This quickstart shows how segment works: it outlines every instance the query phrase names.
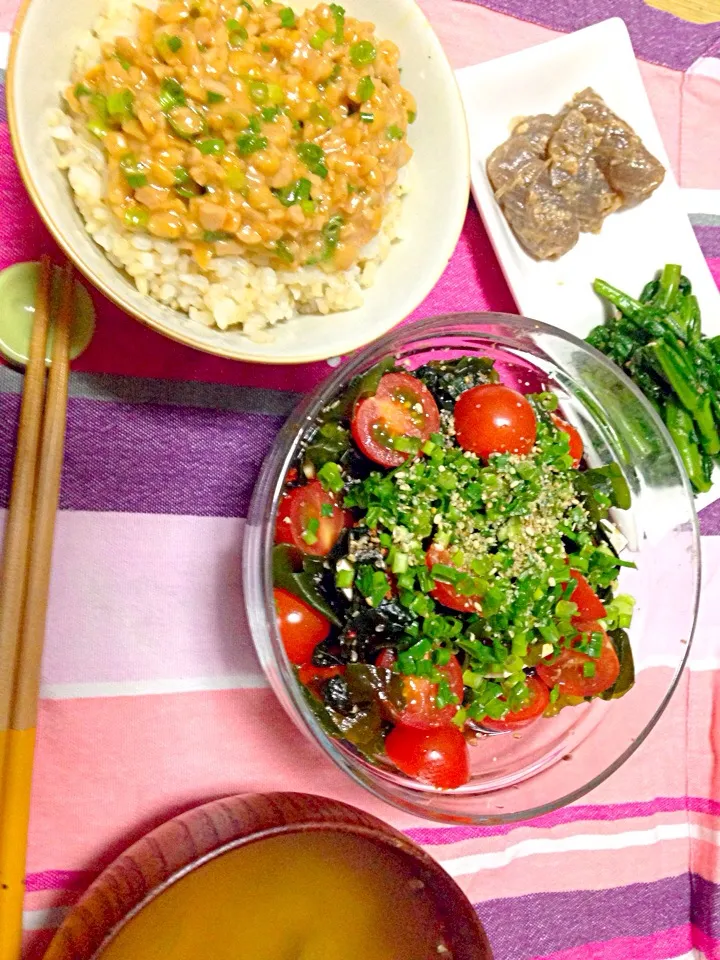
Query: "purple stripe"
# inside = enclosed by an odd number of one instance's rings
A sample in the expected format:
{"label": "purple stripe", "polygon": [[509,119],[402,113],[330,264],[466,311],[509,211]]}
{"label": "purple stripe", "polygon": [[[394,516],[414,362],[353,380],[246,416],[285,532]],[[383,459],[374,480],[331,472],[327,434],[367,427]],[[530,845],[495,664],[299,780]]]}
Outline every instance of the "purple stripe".
{"label": "purple stripe", "polygon": [[710,225],[695,225],[694,230],[703,253],[706,258],[720,257],[720,226]]}
{"label": "purple stripe", "polygon": [[57,890],[85,890],[98,874],[88,871],[71,871],[51,870],[27,875],[25,883],[27,893],[34,893],[42,891]]}
{"label": "purple stripe", "polygon": [[[61,509],[238,517],[245,515],[258,471],[283,421],[282,417],[194,408],[119,403],[73,398],[69,399],[66,456],[60,500]],[[0,507],[7,505],[19,398],[13,395],[0,395]]]}
{"label": "purple stripe", "polygon": [[717,500],[706,507],[699,512],[698,517],[701,536],[716,536],[720,535],[720,500]]}
{"label": "purple stripe", "polygon": [[[713,891],[705,890],[697,878],[687,874],[646,884],[638,884],[598,891],[572,891],[529,895],[515,898],[490,900],[476,905],[477,912],[485,927],[496,957],[506,960],[525,960],[579,947],[587,943],[621,938],[650,936],[656,932],[686,925],[690,919],[706,936],[717,936],[720,900],[717,886],[701,881]],[[562,869],[562,861],[555,861],[554,869]]]}
{"label": "purple stripe", "polygon": [[542,3],[532,0],[468,0],[499,12],[525,20],[560,32],[570,32],[615,16],[623,18],[629,29],[637,57],[684,72],[694,61],[710,52],[720,41],[720,23],[694,24],[649,6],[642,0],[548,0]]}
{"label": "purple stripe", "polygon": [[656,814],[683,811],[720,816],[720,802],[710,799],[695,797],[660,797],[652,800],[606,805],[582,805],[566,807],[527,821],[486,826],[469,826],[426,828],[416,828],[405,831],[412,840],[421,845],[429,846],[458,843],[467,840],[506,835],[515,830],[528,827],[542,829],[583,821],[612,821],[652,816]]}

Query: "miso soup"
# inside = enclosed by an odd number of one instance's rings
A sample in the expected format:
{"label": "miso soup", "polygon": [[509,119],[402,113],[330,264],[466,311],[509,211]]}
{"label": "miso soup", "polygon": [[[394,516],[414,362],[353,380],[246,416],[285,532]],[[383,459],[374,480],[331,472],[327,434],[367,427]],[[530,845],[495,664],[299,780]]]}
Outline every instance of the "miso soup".
{"label": "miso soup", "polygon": [[451,960],[441,914],[411,860],[395,849],[364,838],[325,830],[285,835],[257,842],[215,858],[174,883],[126,924],[102,953],[103,960]]}

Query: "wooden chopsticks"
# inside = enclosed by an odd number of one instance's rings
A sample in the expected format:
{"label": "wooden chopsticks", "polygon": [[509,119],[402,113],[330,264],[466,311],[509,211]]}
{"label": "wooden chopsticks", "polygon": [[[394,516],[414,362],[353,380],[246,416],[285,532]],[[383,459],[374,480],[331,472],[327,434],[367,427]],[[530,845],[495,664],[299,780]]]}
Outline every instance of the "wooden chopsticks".
{"label": "wooden chopsticks", "polygon": [[26,371],[0,581],[0,960],[20,960],[25,867],[41,659],[43,646],[54,532],[63,457],[69,369],[69,347],[74,301],[74,278],[71,264],[63,269],[60,308],[53,326],[54,340],[46,391],[45,362],[46,341],[50,322],[52,266],[46,257],[41,264],[29,360]]}

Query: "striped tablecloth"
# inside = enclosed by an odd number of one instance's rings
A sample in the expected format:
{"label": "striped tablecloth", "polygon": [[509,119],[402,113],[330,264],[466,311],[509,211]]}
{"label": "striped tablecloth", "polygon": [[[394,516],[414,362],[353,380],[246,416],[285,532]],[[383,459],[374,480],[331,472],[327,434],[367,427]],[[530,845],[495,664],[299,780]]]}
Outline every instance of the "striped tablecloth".
{"label": "striped tablecloth", "polygon": [[[151,334],[96,295],[98,333],[72,378],[67,451],[51,593],[32,810],[25,919],[28,955],[38,955],[65,912],[100,869],[149,828],[188,806],[234,791],[294,789],[331,795],[370,810],[411,834],[456,876],[483,917],[498,960],[647,960],[686,957],[720,958],[720,655],[720,510],[709,509],[702,518],[705,592],[690,667],[658,728],[620,772],[577,804],[528,823],[489,828],[435,826],[411,819],[371,799],[325,760],[291,725],[267,687],[253,652],[243,608],[239,569],[244,517],[259,465],[297,395],[328,374],[327,363],[292,369],[232,364],[198,354]],[[657,117],[706,255],[720,280],[720,58],[720,17],[718,0],[579,0],[499,0],[479,5],[451,0],[420,0],[457,67],[500,55],[618,12],[629,21]],[[471,205],[461,240],[446,273],[417,313],[514,307],[478,217]],[[0,266],[35,257],[52,243],[31,208],[14,165],[3,113],[0,125]],[[0,508],[6,505],[21,380],[17,374],[0,367]],[[9,30],[17,0],[0,0],[0,30]],[[672,6],[685,20],[655,8]]]}

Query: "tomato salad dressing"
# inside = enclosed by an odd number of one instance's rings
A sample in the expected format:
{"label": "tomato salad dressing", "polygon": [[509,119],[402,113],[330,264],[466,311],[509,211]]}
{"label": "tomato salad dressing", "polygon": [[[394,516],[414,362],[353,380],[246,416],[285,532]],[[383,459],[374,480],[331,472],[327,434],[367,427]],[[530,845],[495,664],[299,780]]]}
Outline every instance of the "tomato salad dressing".
{"label": "tomato salad dressing", "polygon": [[470,779],[468,743],[479,734],[520,730],[588,698],[622,696],[633,684],[632,656],[626,631],[631,619],[633,598],[616,594],[618,574],[627,563],[618,557],[607,535],[609,509],[630,507],[628,490],[617,464],[585,469],[581,435],[557,412],[557,398],[549,391],[524,395],[501,383],[491,360],[480,356],[428,363],[411,373],[385,362],[352,383],[345,394],[324,409],[288,477],[278,509],[273,564],[279,633],[311,707],[327,732],[346,741],[373,762],[390,763],[407,776],[441,789],[458,788]]}

